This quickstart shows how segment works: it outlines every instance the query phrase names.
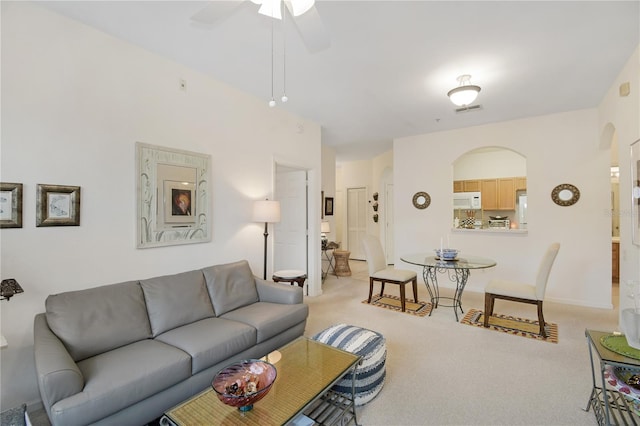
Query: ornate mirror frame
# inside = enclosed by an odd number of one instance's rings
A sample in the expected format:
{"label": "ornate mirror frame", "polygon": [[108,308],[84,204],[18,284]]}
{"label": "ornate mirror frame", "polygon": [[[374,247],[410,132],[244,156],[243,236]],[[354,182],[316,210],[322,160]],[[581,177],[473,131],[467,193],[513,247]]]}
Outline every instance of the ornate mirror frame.
{"label": "ornate mirror frame", "polygon": [[145,248],[206,242],[211,241],[210,212],[210,155],[152,145],[136,142],[137,208],[137,248]]}
{"label": "ornate mirror frame", "polygon": [[576,186],[569,184],[559,184],[552,190],[551,195],[553,202],[560,206],[570,206],[575,204],[579,200],[580,196],[580,192]]}
{"label": "ornate mirror frame", "polygon": [[415,194],[412,199],[412,202],[415,208],[420,209],[425,209],[430,205],[431,199],[430,195],[426,192],[420,191]]}

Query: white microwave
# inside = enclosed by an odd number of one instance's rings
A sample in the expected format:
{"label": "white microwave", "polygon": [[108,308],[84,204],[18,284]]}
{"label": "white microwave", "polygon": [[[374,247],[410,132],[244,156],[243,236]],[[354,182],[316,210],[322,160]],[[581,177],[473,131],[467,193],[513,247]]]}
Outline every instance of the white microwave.
{"label": "white microwave", "polygon": [[454,209],[472,209],[474,210],[482,208],[481,197],[481,192],[459,192],[453,194],[453,205]]}

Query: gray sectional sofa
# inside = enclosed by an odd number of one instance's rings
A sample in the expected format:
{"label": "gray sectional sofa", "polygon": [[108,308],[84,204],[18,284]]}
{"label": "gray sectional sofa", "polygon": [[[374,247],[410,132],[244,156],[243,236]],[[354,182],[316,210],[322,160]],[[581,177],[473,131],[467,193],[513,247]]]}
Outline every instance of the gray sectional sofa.
{"label": "gray sectional sofa", "polygon": [[309,308],[303,303],[302,288],[265,281],[253,275],[247,262],[241,261],[172,275],[108,285],[49,296],[46,301],[46,313],[37,314],[34,323],[34,343],[35,361],[40,392],[44,406],[53,425],[143,425],[159,417],[166,410],[209,386],[215,373],[228,364],[239,359],[260,357],[304,334]]}

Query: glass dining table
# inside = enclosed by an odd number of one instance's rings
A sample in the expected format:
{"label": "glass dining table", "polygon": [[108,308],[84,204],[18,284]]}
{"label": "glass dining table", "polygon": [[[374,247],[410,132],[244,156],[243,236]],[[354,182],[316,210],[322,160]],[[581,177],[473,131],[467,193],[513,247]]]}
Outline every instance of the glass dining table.
{"label": "glass dining table", "polygon": [[[493,267],[497,265],[496,261],[491,259],[472,256],[462,256],[450,261],[440,259],[440,258],[422,253],[401,256],[401,261],[411,264],[423,267],[423,278],[431,299],[432,309],[428,316],[439,306],[453,307],[456,319],[458,322],[458,315],[457,310],[464,314],[461,303],[462,299],[462,295],[472,269],[484,269]],[[450,281],[456,284],[455,291],[453,297],[449,297],[441,296],[438,281],[438,273],[446,273]],[[441,300],[448,300],[453,303],[449,305],[439,304]]]}

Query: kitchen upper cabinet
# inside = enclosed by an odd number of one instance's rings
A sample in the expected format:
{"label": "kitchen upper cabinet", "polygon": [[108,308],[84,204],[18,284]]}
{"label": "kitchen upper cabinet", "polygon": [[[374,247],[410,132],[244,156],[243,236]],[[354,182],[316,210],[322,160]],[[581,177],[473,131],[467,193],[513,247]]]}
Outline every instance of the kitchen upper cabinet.
{"label": "kitchen upper cabinet", "polygon": [[523,190],[523,191],[526,190],[527,183],[526,180],[527,180],[526,177],[516,177],[515,180],[515,189],[516,191]]}
{"label": "kitchen upper cabinet", "polygon": [[481,184],[480,180],[459,180],[454,182],[454,192],[481,192]]}
{"label": "kitchen upper cabinet", "polygon": [[485,179],[481,180],[482,206],[483,210],[515,210],[515,200],[516,196],[515,191],[515,178],[501,178],[497,179]]}
{"label": "kitchen upper cabinet", "polygon": [[498,194],[497,179],[482,179],[481,182],[481,190],[482,206],[483,210],[498,210]]}
{"label": "kitchen upper cabinet", "polygon": [[516,197],[515,180],[514,178],[501,178],[497,180],[497,184],[498,198],[497,202],[498,206],[498,210],[515,210],[515,201]]}

